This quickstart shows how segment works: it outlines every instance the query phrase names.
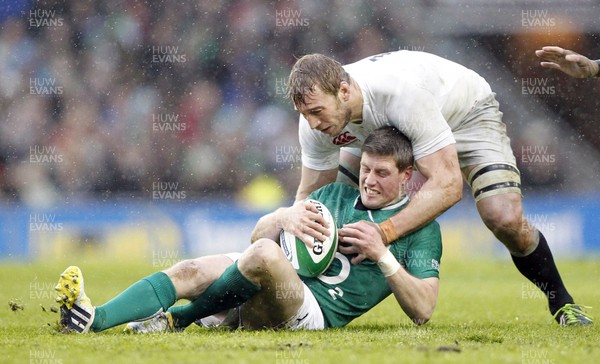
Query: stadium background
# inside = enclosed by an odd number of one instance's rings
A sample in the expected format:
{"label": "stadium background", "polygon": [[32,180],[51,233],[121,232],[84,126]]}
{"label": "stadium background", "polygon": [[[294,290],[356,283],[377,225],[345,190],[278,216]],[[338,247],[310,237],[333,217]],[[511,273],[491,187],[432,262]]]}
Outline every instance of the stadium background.
{"label": "stadium background", "polygon": [[[544,45],[556,44],[600,59],[600,1],[467,1],[440,0],[395,2],[391,1],[199,1],[187,3],[168,0],[158,2],[84,1],[11,1],[3,2],[0,23],[0,258],[9,261],[108,259],[115,261],[142,260],[162,269],[187,256],[244,249],[254,222],[265,210],[291,202],[299,177],[300,153],[297,138],[297,115],[285,97],[287,76],[296,56],[314,52],[326,53],[345,64],[373,54],[399,49],[431,52],[462,63],[483,75],[496,91],[523,178],[527,217],[546,234],[557,256],[582,256],[600,252],[600,150],[598,80],[576,80],[539,67],[533,51]],[[446,257],[508,256],[479,220],[468,192],[463,200],[441,218]]]}

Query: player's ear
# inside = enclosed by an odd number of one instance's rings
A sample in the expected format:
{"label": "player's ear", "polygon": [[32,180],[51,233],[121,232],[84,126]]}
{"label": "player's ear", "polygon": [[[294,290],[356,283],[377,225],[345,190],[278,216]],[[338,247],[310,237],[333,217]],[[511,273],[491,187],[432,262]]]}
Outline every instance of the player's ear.
{"label": "player's ear", "polygon": [[350,92],[350,87],[349,83],[345,81],[341,81],[340,84],[339,94],[343,101],[347,101],[349,100]]}
{"label": "player's ear", "polygon": [[406,167],[400,172],[402,176],[402,184],[406,184],[412,177],[414,170],[412,165],[410,165]]}

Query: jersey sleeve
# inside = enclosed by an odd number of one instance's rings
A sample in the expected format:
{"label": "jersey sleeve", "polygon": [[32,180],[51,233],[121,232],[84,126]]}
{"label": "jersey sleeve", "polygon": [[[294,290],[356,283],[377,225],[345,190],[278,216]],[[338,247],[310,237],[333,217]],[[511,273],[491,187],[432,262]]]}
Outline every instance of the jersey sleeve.
{"label": "jersey sleeve", "polygon": [[439,277],[440,264],[442,253],[442,244],[440,228],[438,223],[434,221],[413,233],[407,237],[407,248],[402,257],[400,257],[400,262],[410,274],[417,278],[424,279],[424,278]]}
{"label": "jersey sleeve", "polygon": [[441,112],[433,95],[427,90],[415,84],[403,85],[404,88],[395,97],[391,97],[386,107],[386,116],[388,120],[408,137],[411,141],[415,160],[429,155],[451,144],[456,143],[450,127]]}
{"label": "jersey sleeve", "polygon": [[311,129],[306,119],[301,114],[299,117],[299,140],[302,151],[302,165],[311,169],[320,171],[334,169],[338,167],[339,163],[339,148],[331,143],[327,139],[327,135]]}

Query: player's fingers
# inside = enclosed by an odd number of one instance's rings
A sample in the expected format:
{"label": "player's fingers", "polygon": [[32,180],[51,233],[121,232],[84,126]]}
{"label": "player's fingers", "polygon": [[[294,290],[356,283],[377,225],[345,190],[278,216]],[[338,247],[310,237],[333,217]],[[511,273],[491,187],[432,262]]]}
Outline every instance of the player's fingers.
{"label": "player's fingers", "polygon": [[338,235],[343,238],[357,238],[361,236],[361,231],[351,226],[346,225],[338,230]]}
{"label": "player's fingers", "polygon": [[560,47],[556,46],[545,46],[541,49],[545,52],[550,53],[554,53],[560,55],[564,55],[566,50]]}
{"label": "player's fingers", "polygon": [[312,219],[322,226],[325,231],[327,231],[329,227],[328,223],[324,216],[323,216],[319,213],[315,213],[314,215],[314,219]]}
{"label": "player's fingers", "polygon": [[324,240],[324,238],[328,237],[330,234],[329,230],[321,224],[316,221],[311,220],[305,224],[306,229],[306,233],[307,233],[316,238],[320,240]]}
{"label": "player's fingers", "polygon": [[542,62],[539,64],[543,67],[552,69],[556,69],[560,70],[562,68],[557,63],[551,62]]}
{"label": "player's fingers", "polygon": [[308,200],[304,200],[303,204],[304,208],[308,211],[311,211],[315,213],[319,213],[319,211],[314,203],[313,203]]}
{"label": "player's fingers", "polygon": [[324,234],[316,230],[312,229],[305,229],[305,235],[309,236],[312,240],[325,241],[327,238],[328,237]]}
{"label": "player's fingers", "polygon": [[362,221],[360,221],[356,222],[347,224],[344,224],[343,227],[352,228],[356,229],[360,227],[362,223]]}
{"label": "player's fingers", "polygon": [[353,235],[361,238],[367,241],[373,241],[375,237],[380,237],[381,235],[380,229],[375,223],[364,221],[359,221],[359,222],[343,226],[354,230]]}
{"label": "player's fingers", "polygon": [[314,237],[308,234],[300,234],[295,236],[299,237],[308,248],[311,249],[314,247]]}
{"label": "player's fingers", "polygon": [[367,233],[372,225],[376,225],[375,224],[370,222],[364,221],[359,221],[354,223],[348,224],[344,224],[343,228],[353,229],[352,230],[363,233]]}
{"label": "player's fingers", "polygon": [[311,220],[312,221],[316,221],[316,222],[324,227],[324,231],[328,229],[329,228],[328,224],[326,220],[318,210],[314,204],[306,201],[304,205],[306,209],[305,213],[305,217]]}
{"label": "player's fingers", "polygon": [[361,243],[361,239],[358,238],[353,236],[344,235],[339,238],[342,243],[349,244],[360,245]]}
{"label": "player's fingers", "polygon": [[549,61],[553,61],[561,57],[562,57],[562,55],[554,52],[549,52],[542,50],[536,50],[535,53],[536,56],[544,60]]}
{"label": "player's fingers", "polygon": [[338,247],[338,251],[342,253],[343,254],[354,254],[358,253],[358,252],[355,246],[351,244],[339,244]]}
{"label": "player's fingers", "polygon": [[320,213],[315,204],[307,200],[305,200],[303,204],[304,207],[306,211],[311,212],[315,214],[320,214]]}
{"label": "player's fingers", "polygon": [[351,259],[351,263],[354,265],[360,264],[366,257],[364,254],[358,254],[358,255],[354,257]]}
{"label": "player's fingers", "polygon": [[323,234],[313,229],[308,225],[311,223],[299,223],[291,226],[285,227],[284,225],[284,230],[290,233],[299,238],[311,249],[314,245],[314,239],[323,240]]}
{"label": "player's fingers", "polygon": [[327,236],[329,236],[330,235],[329,230],[329,225],[326,220],[320,213],[314,221],[318,224],[319,229],[318,230],[325,234]]}
{"label": "player's fingers", "polygon": [[360,253],[362,252],[362,248],[364,245],[364,240],[361,239],[353,236],[344,235],[346,236],[339,236],[339,245],[343,245],[343,246],[347,247],[351,246],[353,250],[349,252],[354,253]]}

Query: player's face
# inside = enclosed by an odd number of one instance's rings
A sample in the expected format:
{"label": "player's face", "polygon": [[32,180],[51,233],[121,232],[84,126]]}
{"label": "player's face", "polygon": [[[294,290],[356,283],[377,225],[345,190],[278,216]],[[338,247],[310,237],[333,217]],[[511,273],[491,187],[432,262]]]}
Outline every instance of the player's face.
{"label": "player's face", "polygon": [[388,156],[372,156],[367,153],[363,153],[361,158],[359,184],[361,200],[364,206],[370,209],[378,209],[394,203],[400,200],[404,192],[402,185],[410,178],[410,172],[405,171],[399,171],[393,158]]}
{"label": "player's face", "polygon": [[322,132],[331,136],[335,136],[339,134],[349,122],[351,113],[350,109],[339,95],[332,95],[324,92],[317,86],[315,86],[315,91],[304,96],[305,103],[297,106],[297,110],[301,113],[308,122],[311,128]]}

